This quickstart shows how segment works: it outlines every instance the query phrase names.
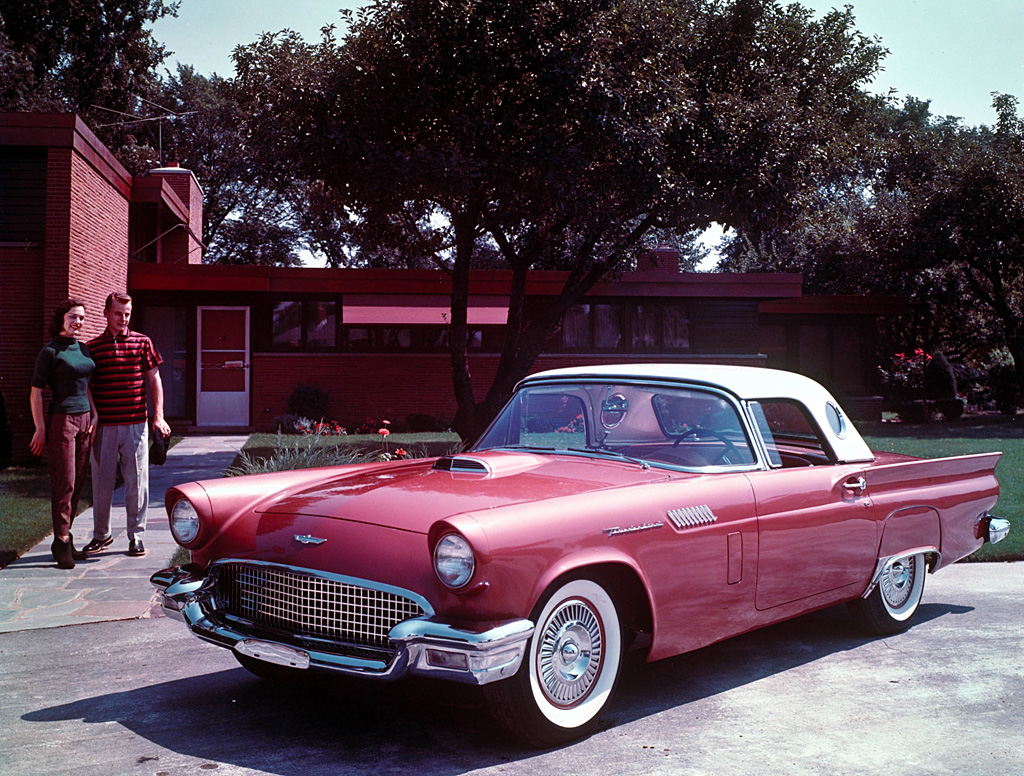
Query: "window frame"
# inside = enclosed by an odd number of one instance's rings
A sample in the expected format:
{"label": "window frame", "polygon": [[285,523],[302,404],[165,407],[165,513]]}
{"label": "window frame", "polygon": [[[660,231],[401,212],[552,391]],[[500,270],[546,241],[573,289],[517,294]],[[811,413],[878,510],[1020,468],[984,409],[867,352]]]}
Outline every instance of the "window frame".
{"label": "window frame", "polygon": [[[268,305],[268,317],[269,324],[267,328],[266,345],[268,352],[279,353],[331,353],[340,352],[342,328],[342,303],[340,297],[334,296],[313,298],[309,297],[284,296],[270,299]],[[309,324],[312,312],[317,304],[329,304],[334,305],[333,345],[309,345]],[[286,303],[299,304],[299,325],[300,339],[297,345],[275,342],[274,324],[277,319],[278,306]]]}

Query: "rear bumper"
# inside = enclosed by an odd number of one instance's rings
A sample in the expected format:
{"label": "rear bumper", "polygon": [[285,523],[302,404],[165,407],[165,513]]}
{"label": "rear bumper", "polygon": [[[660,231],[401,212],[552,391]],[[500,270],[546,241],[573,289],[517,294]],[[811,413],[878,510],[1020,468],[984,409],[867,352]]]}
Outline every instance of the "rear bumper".
{"label": "rear bumper", "polygon": [[[239,654],[292,668],[322,670],[385,680],[391,680],[410,675],[426,676],[469,684],[482,685],[512,676],[519,668],[535,625],[527,619],[518,619],[488,624],[478,630],[444,621],[431,615],[402,621],[389,630],[388,639],[396,651],[389,661],[358,658],[286,643],[245,631],[217,614],[211,593],[205,588],[206,570],[192,564],[159,571],[151,577],[161,606],[168,616],[184,622],[196,636],[215,645],[231,649]],[[373,582],[363,581],[364,586],[374,588]]]}
{"label": "rear bumper", "polygon": [[996,517],[987,514],[983,519],[983,537],[985,542],[992,543],[997,543],[1003,540],[1008,534],[1010,530],[1010,524],[1008,520]]}

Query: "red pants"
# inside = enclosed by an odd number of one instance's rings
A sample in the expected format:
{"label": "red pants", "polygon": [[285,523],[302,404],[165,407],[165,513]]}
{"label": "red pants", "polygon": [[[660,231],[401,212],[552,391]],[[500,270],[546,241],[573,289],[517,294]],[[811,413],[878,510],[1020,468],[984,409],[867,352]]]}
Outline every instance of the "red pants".
{"label": "red pants", "polygon": [[85,471],[90,452],[91,440],[89,433],[90,412],[70,415],[54,414],[49,417],[47,429],[47,451],[51,484],[51,508],[54,537],[66,537],[77,512],[80,493],[85,480]]}

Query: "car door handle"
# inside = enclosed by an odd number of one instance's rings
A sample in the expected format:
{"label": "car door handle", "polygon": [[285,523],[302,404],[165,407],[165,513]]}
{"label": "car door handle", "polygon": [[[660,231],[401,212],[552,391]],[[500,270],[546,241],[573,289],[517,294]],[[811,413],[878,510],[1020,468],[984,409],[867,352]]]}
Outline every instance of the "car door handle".
{"label": "car door handle", "polygon": [[862,476],[858,476],[849,479],[843,483],[843,488],[852,493],[862,493],[867,487],[866,479]]}

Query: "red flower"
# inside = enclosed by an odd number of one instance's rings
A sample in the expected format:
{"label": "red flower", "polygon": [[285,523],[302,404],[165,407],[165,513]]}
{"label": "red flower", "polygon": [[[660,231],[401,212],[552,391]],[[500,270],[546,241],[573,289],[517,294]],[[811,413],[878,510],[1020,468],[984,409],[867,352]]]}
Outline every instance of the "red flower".
{"label": "red flower", "polygon": [[390,435],[391,432],[386,428],[382,428],[378,430],[378,434],[385,437],[389,435]]}

